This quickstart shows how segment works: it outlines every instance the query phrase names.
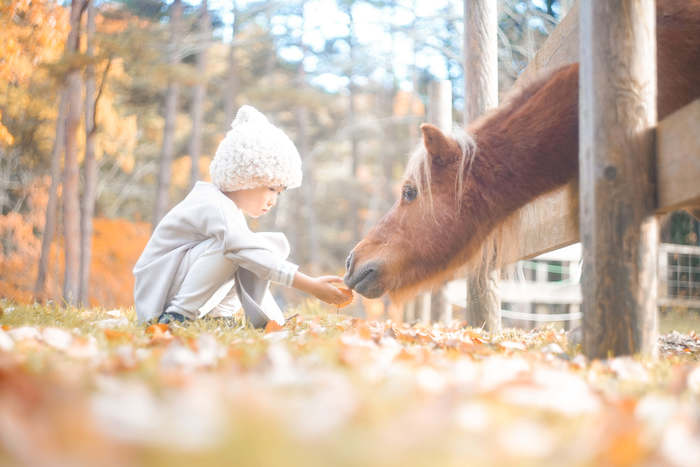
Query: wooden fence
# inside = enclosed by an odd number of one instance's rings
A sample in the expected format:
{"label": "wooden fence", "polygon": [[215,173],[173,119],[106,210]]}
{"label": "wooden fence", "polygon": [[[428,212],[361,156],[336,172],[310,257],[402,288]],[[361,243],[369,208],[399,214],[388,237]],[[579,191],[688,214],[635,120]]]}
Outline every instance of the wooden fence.
{"label": "wooden fence", "polygon": [[[655,0],[624,1],[616,2],[590,1],[575,3],[513,86],[521,87],[547,72],[569,63],[580,62],[580,182],[573,182],[530,203],[520,221],[521,241],[517,258],[526,259],[577,242],[582,237],[584,249],[583,311],[584,352],[592,358],[640,352],[654,355],[656,347],[657,273],[658,228],[655,215],[685,206],[700,205],[700,99],[656,123]],[[465,39],[465,49],[488,50],[490,45],[479,41],[496,41],[495,36],[473,33]],[[614,226],[608,221],[612,209],[621,210],[623,201],[627,210],[621,225]],[[489,1],[465,1],[465,30],[468,35],[475,20],[468,16],[468,5],[482,6]],[[656,185],[635,179],[640,174],[627,171],[630,166],[644,169],[643,180],[650,180],[649,174],[656,170]],[[636,117],[621,121],[613,116],[614,108],[625,110]],[[610,174],[603,167],[616,168],[614,179],[602,184],[599,178]],[[622,152],[613,150],[614,146],[632,148]],[[642,90],[635,83],[652,83]],[[584,219],[584,232],[579,231],[580,218]],[[472,98],[465,105],[481,105]],[[633,256],[620,254],[621,246]],[[623,15],[622,8],[635,11]],[[471,65],[465,51],[467,68]],[[619,96],[626,91],[626,101]]]}

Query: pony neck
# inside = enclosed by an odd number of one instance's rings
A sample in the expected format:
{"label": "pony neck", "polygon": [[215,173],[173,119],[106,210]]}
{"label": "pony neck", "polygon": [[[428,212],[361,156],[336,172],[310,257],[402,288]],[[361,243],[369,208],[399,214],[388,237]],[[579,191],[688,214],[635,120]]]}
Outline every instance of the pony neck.
{"label": "pony neck", "polygon": [[[530,202],[535,198],[564,184],[576,176],[578,168],[578,65],[570,65],[560,69],[545,79],[534,83],[524,89],[505,104],[475,122],[469,129],[477,143],[477,151],[471,167],[472,182],[466,185],[462,198],[481,212],[471,214],[484,215],[496,222],[503,219],[514,210]],[[474,199],[482,200],[482,206],[474,206]],[[476,189],[478,193],[469,192]]]}

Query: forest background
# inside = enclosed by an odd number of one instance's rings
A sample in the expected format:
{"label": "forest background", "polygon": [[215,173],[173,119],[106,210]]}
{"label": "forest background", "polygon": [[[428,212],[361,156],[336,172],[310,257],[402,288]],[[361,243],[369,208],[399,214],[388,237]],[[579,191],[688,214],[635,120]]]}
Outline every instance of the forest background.
{"label": "forest background", "polygon": [[[264,217],[250,222],[252,229],[284,231],[292,246],[291,260],[313,274],[342,274],[345,255],[395,201],[405,162],[419,140],[419,124],[427,119],[429,82],[448,79],[451,83],[455,127],[463,122],[463,2],[411,0],[335,0],[194,2],[147,0],[95,1],[0,0],[0,283],[0,296],[22,302],[49,300],[104,307],[131,306],[133,285],[131,270],[158,219],[184,197],[196,179],[208,180],[208,164],[240,104],[255,105],[294,140],[304,161],[303,187],[284,193],[275,209]],[[505,93],[571,4],[555,0],[507,0],[499,2],[499,91]],[[666,217],[661,241],[698,245],[700,224],[681,212]],[[287,290],[283,298],[293,304],[303,297]]]}

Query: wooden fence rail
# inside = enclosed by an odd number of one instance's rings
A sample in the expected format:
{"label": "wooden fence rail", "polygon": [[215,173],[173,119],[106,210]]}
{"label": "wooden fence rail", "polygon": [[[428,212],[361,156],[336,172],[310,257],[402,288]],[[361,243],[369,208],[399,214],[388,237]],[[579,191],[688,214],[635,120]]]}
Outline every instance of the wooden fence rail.
{"label": "wooden fence rail", "polygon": [[[657,125],[657,213],[670,212],[683,206],[700,205],[700,132],[697,127],[700,120],[700,100],[696,100],[663,120]],[[572,244],[579,241],[579,207],[578,200],[579,190],[577,181],[572,183],[539,198],[525,208],[526,212],[520,215],[522,224],[518,230],[524,232],[516,259],[525,259]],[[544,74],[561,66],[579,61],[579,6],[577,1],[542,46],[515,83],[513,87],[523,87]]]}
{"label": "wooden fence rail", "polygon": [[[637,193],[632,178],[635,174],[616,171],[615,191],[606,195],[599,183],[582,175],[581,188],[574,182],[540,197],[523,208],[516,218],[520,225],[515,228],[523,234],[514,260],[529,258],[579,241],[580,203],[586,203],[585,209],[587,236],[584,243],[590,265],[598,263],[590,270],[584,308],[590,315],[584,319],[584,349],[592,357],[638,352],[654,353],[656,296],[655,275],[648,284],[649,258],[656,259],[656,239],[647,224],[654,224],[653,211],[661,213],[687,206],[700,206],[700,131],[700,99],[693,102],[656,124],[655,9],[654,0],[641,0],[637,2],[593,2],[575,3],[513,86],[522,87],[550,71],[570,63],[581,62],[581,146],[594,151],[593,159],[581,158],[581,170],[597,178],[599,164],[623,167],[630,167],[611,149],[623,139],[630,145],[640,143],[646,150],[630,150],[626,156],[631,158],[646,154],[637,164],[648,174],[656,169],[656,185],[649,184],[646,193]],[[648,109],[641,120],[646,126],[637,129],[635,120],[611,123],[610,102],[621,105],[614,88],[605,83],[626,78],[631,69],[638,81],[650,84],[640,94],[642,101],[633,103],[629,111]],[[621,193],[628,200],[638,199],[640,205],[632,208],[629,227],[636,233],[630,245],[629,237],[616,239],[614,227],[606,223],[607,207],[599,201],[607,195],[613,205]],[[616,258],[612,252],[620,242],[636,251],[635,260]],[[616,282],[614,271],[619,271],[631,268],[626,275],[627,289],[609,285]],[[625,16],[622,7],[634,10],[635,14]],[[611,329],[610,325],[623,320],[624,326]],[[651,132],[656,132],[656,146],[652,145]],[[602,279],[608,282],[607,288],[600,289]],[[586,47],[580,47],[580,38],[584,36]],[[606,59],[611,52],[618,60]],[[599,90],[610,92],[602,98]],[[620,301],[621,294],[631,299]],[[600,243],[604,235],[608,244]],[[465,37],[465,46],[472,39]],[[645,161],[652,161],[648,169]]]}

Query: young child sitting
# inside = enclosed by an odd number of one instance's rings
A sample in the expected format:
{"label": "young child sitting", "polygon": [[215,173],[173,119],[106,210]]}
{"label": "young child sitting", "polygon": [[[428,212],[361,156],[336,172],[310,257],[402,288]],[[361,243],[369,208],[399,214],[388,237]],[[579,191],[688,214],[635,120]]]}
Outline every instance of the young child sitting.
{"label": "young child sitting", "polygon": [[227,317],[242,307],[248,320],[256,327],[262,327],[271,319],[283,326],[285,319],[269,291],[269,283],[274,282],[293,287],[311,294],[327,303],[339,305],[351,298],[331,283],[343,281],[339,276],[310,277],[298,270],[298,266],[286,260],[289,254],[289,243],[282,233],[255,233],[249,229],[243,214],[253,217],[261,216],[274,206],[278,196],[283,190],[300,186],[302,177],[301,159],[292,141],[252,106],[243,106],[239,110],[226,136],[220,144],[210,165],[211,183],[197,182],[190,193],[159,222],[133,270],[135,278],[135,308],[140,323],[156,319],[161,323],[199,319],[204,316]]}

